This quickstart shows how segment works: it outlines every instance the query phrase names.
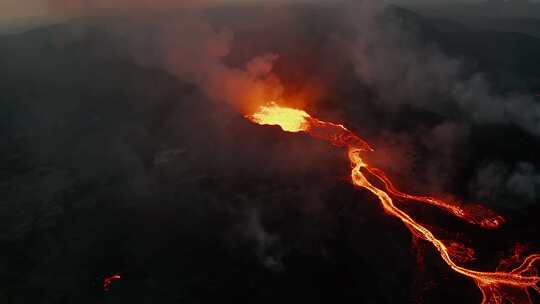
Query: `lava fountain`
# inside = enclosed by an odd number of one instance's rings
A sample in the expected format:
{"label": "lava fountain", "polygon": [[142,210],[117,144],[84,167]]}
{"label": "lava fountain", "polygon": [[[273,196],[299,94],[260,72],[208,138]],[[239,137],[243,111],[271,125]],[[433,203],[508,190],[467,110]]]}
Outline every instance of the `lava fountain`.
{"label": "lava fountain", "polygon": [[[516,304],[533,304],[529,291],[533,290],[540,294],[540,277],[537,273],[537,266],[540,261],[540,254],[533,254],[523,259],[517,254],[513,257],[501,261],[500,267],[492,272],[478,271],[459,265],[460,261],[472,259],[474,251],[456,242],[445,243],[439,239],[426,227],[417,221],[410,215],[395,205],[393,198],[405,201],[414,201],[434,206],[467,222],[488,229],[497,229],[504,221],[503,217],[479,205],[467,205],[431,197],[408,194],[397,189],[383,170],[369,166],[362,158],[362,153],[374,151],[368,143],[341,124],[322,121],[313,117],[303,110],[280,106],[275,103],[270,103],[259,108],[257,112],[245,117],[253,122],[262,125],[277,125],[287,132],[304,132],[316,138],[327,141],[336,146],[348,148],[348,156],[352,166],[351,179],[353,185],[367,190],[377,197],[386,213],[401,220],[413,235],[432,244],[446,264],[454,271],[473,280],[481,291],[483,304],[501,304],[505,302]],[[368,179],[366,173],[380,180],[384,185],[384,190],[372,184]]]}

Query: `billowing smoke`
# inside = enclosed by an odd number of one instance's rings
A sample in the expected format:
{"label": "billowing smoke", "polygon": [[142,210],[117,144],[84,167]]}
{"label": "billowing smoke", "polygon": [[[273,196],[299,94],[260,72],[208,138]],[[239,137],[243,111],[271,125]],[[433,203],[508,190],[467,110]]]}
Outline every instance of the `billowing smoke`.
{"label": "billowing smoke", "polygon": [[[396,159],[402,159],[402,166],[416,167],[420,159],[427,164],[424,173],[429,184],[436,185],[443,185],[456,178],[456,162],[464,159],[470,148],[466,146],[472,125],[490,124],[508,126],[518,126],[533,137],[540,136],[540,105],[531,94],[516,93],[510,92],[503,95],[494,91],[492,86],[481,71],[472,71],[463,60],[450,57],[435,43],[425,40],[417,24],[411,24],[410,19],[415,17],[413,13],[396,8],[398,14],[391,14],[387,8],[381,6],[375,1],[361,1],[351,12],[349,20],[356,28],[357,35],[352,45],[352,57],[356,73],[360,81],[375,90],[375,107],[394,116],[394,120],[401,120],[405,108],[433,113],[442,119],[434,126],[429,126],[412,131],[408,129],[396,131],[385,131],[384,139],[379,141],[379,146],[388,153],[379,160],[390,168],[396,166]],[[478,174],[487,180],[498,181],[496,186],[504,188],[512,185],[526,193],[529,198],[537,197],[532,185],[536,183],[534,168],[531,164],[526,166],[528,173],[499,180],[496,176],[489,177],[490,170],[482,168]],[[477,192],[472,194],[481,200],[488,197]],[[516,164],[517,168],[525,168],[521,165]]]}
{"label": "billowing smoke", "polygon": [[[378,152],[369,156],[374,163],[398,175],[402,172],[417,172],[418,178],[407,182],[419,187],[416,191],[438,194],[461,187],[455,183],[464,175],[462,163],[472,161],[469,157],[471,138],[477,125],[517,126],[533,137],[540,135],[540,106],[530,94],[496,92],[481,70],[473,70],[466,61],[452,57],[434,42],[424,37],[418,23],[421,18],[413,13],[370,0],[352,1],[335,6],[320,3],[321,8],[308,11],[292,6],[266,6],[262,9],[247,9],[229,16],[230,12],[215,5],[220,1],[70,1],[50,0],[49,5],[51,11],[72,16],[89,15],[101,28],[111,32],[123,43],[128,55],[133,57],[141,66],[163,70],[176,77],[180,82],[193,84],[213,105],[199,107],[215,114],[191,115],[182,126],[188,136],[193,136],[189,126],[200,123],[206,127],[221,128],[216,135],[228,148],[239,144],[229,139],[231,135],[219,121],[222,115],[220,103],[240,114],[251,113],[257,106],[272,100],[287,99],[292,95],[305,96],[303,105],[330,120],[342,120],[361,134],[366,135]],[[493,193],[497,189],[512,187],[529,201],[537,198],[535,165],[528,159],[518,159],[511,162],[488,158],[478,163],[502,163],[503,170],[491,170],[492,166],[474,166],[468,193],[469,198],[493,202],[508,201]],[[275,154],[271,165],[283,172],[294,157]],[[314,160],[325,154],[311,146],[311,158],[303,164],[321,163]],[[301,148],[289,146],[289,155]],[[251,167],[246,160],[240,167]]]}
{"label": "billowing smoke", "polygon": [[174,17],[163,20],[153,20],[145,24],[143,32],[139,32],[132,26],[125,27],[117,24],[113,27],[116,32],[127,38],[132,48],[130,51],[144,64],[161,68],[175,75],[184,81],[195,83],[213,100],[228,102],[241,112],[249,113],[259,105],[279,97],[283,89],[276,76],[272,74],[273,63],[278,58],[278,54],[268,53],[254,57],[242,67],[231,67],[225,63],[225,58],[229,55],[235,35],[230,29],[212,27],[199,10],[223,3],[219,1],[196,1],[184,0],[178,1],[170,0],[148,1],[144,0],[132,1],[117,0],[113,1],[75,1],[49,0],[49,8],[58,14],[96,16],[120,13],[124,16],[136,16],[143,19],[155,13],[163,14],[164,10],[183,11]]}
{"label": "billowing smoke", "polygon": [[535,204],[540,194],[540,175],[533,164],[526,162],[521,162],[514,165],[510,166],[501,162],[494,162],[483,165],[480,169],[471,184],[471,190],[481,199],[495,202],[508,208],[519,209],[525,206]]}
{"label": "billowing smoke", "polygon": [[[275,7],[260,11],[271,16],[252,19],[250,23],[257,21],[251,41],[246,42],[245,33],[250,27],[238,20],[228,19],[224,22],[217,22],[204,10],[220,1],[75,1],[50,0],[51,10],[68,14],[86,13],[107,15],[111,9],[142,22],[143,26],[128,22],[116,22],[109,28],[126,40],[130,52],[140,64],[165,70],[183,81],[195,84],[211,100],[225,103],[243,114],[251,112],[261,104],[288,96],[294,86],[298,95],[309,94],[299,83],[307,83],[317,77],[311,86],[324,93],[322,97],[305,102],[310,109],[324,108],[312,102],[322,100],[330,117],[341,119],[345,115],[335,115],[341,106],[345,111],[355,108],[352,112],[360,122],[354,123],[357,128],[371,128],[371,140],[377,150],[386,152],[371,156],[380,166],[407,169],[416,168],[423,177],[418,181],[432,185],[434,193],[444,191],[460,173],[456,163],[467,160],[467,145],[474,126],[490,124],[519,127],[533,137],[540,136],[540,106],[531,94],[496,92],[481,70],[471,69],[467,62],[448,55],[435,43],[425,38],[413,20],[420,17],[412,13],[371,0],[355,1],[340,4],[340,9],[329,10],[330,24],[324,24],[314,39],[304,26],[313,16],[305,15],[292,7]],[[385,123],[412,120],[406,109],[416,112],[427,112],[438,118],[428,125],[420,123],[411,128],[388,128]],[[369,94],[353,95],[346,93],[357,87],[368,88]],[[174,18],[159,11],[164,9],[178,11]],[[328,103],[336,107],[328,112]],[[332,52],[324,45],[332,45]]]}
{"label": "billowing smoke", "polygon": [[494,93],[489,83],[481,73],[481,71],[471,74],[466,73],[464,63],[459,60],[446,55],[430,42],[421,42],[404,18],[382,16],[385,12],[372,1],[363,1],[352,14],[362,16],[357,24],[359,34],[354,46],[353,53],[357,74],[362,81],[376,88],[379,97],[378,102],[388,109],[395,110],[405,105],[442,112],[450,106],[458,106],[461,111],[471,122],[486,123],[507,123],[519,125],[531,134],[540,135],[540,104],[534,101],[532,94],[525,96],[514,94],[503,96]]}
{"label": "billowing smoke", "polygon": [[[134,52],[141,62],[163,68],[185,81],[195,83],[213,100],[227,102],[238,110],[247,113],[253,110],[256,106],[279,97],[282,90],[280,82],[272,72],[273,64],[279,55],[271,53],[265,54],[255,57],[246,63],[244,67],[232,67],[225,63],[225,59],[230,53],[235,34],[226,28],[216,29],[203,19],[192,12],[179,17],[178,19],[160,22],[147,32],[148,36],[138,34],[130,36],[129,40],[138,43],[150,43],[150,47],[134,48]],[[147,49],[154,53],[145,53]]]}
{"label": "billowing smoke", "polygon": [[[77,2],[51,1],[51,8],[67,12],[98,12],[105,9],[113,9],[146,22],[139,30],[130,23],[117,23],[111,28],[128,41],[130,51],[142,65],[166,70],[180,79],[197,85],[212,101],[224,102],[243,114],[251,112],[261,104],[284,97],[298,83],[308,83],[314,74],[319,75],[313,87],[326,94],[318,100],[349,99],[350,95],[339,96],[340,92],[359,86],[366,87],[373,93],[369,96],[353,96],[360,99],[333,102],[334,108],[355,104],[360,108],[358,128],[372,127],[376,130],[372,139],[377,149],[388,152],[372,157],[386,167],[418,169],[418,158],[423,160],[420,171],[424,177],[421,181],[432,185],[434,193],[443,191],[460,173],[454,164],[466,158],[466,147],[472,125],[494,124],[518,126],[533,136],[540,136],[540,106],[531,94],[495,92],[481,70],[475,71],[465,61],[449,56],[436,44],[422,36],[421,30],[411,20],[419,17],[410,12],[369,0],[357,1],[341,4],[342,8],[331,11],[331,22],[318,33],[322,42],[313,42],[312,33],[304,33],[304,24],[313,16],[306,16],[292,7],[274,7],[260,11],[274,18],[257,18],[256,36],[247,39],[267,40],[252,52],[254,44],[245,40],[246,25],[239,21],[229,19],[225,22],[215,22],[204,10],[217,2],[210,1],[198,2],[162,0],[157,2],[137,1],[81,1]],[[439,117],[437,124],[397,130],[388,129],[382,121],[399,121],[409,119],[403,109],[410,109],[414,112],[428,112]],[[173,18],[154,12],[164,8],[180,10]],[[335,46],[331,52],[323,50],[326,43]],[[307,100],[308,106],[316,109],[315,100]],[[233,60],[239,52],[243,54],[241,60]],[[350,66],[354,67],[354,75],[347,74]],[[294,79],[295,69],[299,70],[300,76]],[[306,59],[294,52],[313,57]],[[315,66],[302,69],[302,64]],[[287,32],[295,34],[288,36],[282,36]],[[386,119],[379,118],[381,112]]]}

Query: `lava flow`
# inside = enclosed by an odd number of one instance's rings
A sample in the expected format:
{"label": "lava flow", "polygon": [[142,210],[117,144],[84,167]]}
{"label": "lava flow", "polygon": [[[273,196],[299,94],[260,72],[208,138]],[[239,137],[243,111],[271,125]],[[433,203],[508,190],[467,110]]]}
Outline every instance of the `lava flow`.
{"label": "lava flow", "polygon": [[367,167],[368,172],[382,181],[385,186],[387,191],[394,197],[405,200],[417,201],[435,206],[462,219],[472,224],[478,225],[486,229],[496,229],[504,222],[504,218],[487,209],[480,205],[464,205],[457,202],[448,202],[441,199],[430,197],[407,194],[402,192],[397,189],[386,175],[381,169],[371,167]]}
{"label": "lava flow", "polygon": [[268,105],[260,107],[258,112],[245,117],[258,124],[265,125],[276,125],[281,127],[283,131],[292,132],[305,132],[316,138],[328,141],[334,145],[340,147],[348,147],[353,146],[363,151],[373,151],[369,144],[340,124],[336,124],[322,121],[312,117],[309,114],[302,110],[292,108],[282,107],[273,102]]}
{"label": "lava flow", "polygon": [[[523,259],[517,254],[510,258],[502,261],[498,269],[492,272],[477,271],[458,265],[457,261],[469,260],[475,252],[456,242],[446,244],[435,236],[432,232],[394,204],[392,197],[402,200],[415,201],[435,206],[470,223],[489,229],[495,229],[505,221],[502,217],[487,209],[478,205],[466,205],[435,198],[408,194],[398,190],[382,170],[371,167],[362,159],[361,154],[373,150],[368,143],[340,124],[336,124],[319,120],[302,110],[279,106],[274,102],[262,107],[255,113],[246,117],[255,123],[263,125],[276,125],[288,132],[304,132],[316,138],[328,141],[337,147],[345,147],[349,149],[348,155],[352,166],[351,179],[354,185],[365,189],[377,196],[386,213],[400,219],[413,235],[431,243],[439,253],[442,259],[451,269],[460,274],[473,279],[481,291],[483,304],[500,304],[506,302],[515,304],[528,303],[532,304],[529,288],[540,294],[540,278],[537,273],[537,265],[540,261],[540,254],[533,254]],[[382,181],[386,190],[381,189],[369,182],[364,172],[368,173]]]}

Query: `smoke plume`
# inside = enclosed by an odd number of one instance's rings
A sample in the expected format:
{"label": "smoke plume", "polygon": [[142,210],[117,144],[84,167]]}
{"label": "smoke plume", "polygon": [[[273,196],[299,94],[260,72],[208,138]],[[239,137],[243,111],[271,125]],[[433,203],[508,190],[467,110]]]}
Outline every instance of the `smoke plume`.
{"label": "smoke plume", "polygon": [[[448,55],[437,43],[424,38],[416,23],[411,25],[411,19],[420,18],[412,13],[371,0],[353,1],[341,4],[340,9],[330,10],[331,22],[322,26],[315,39],[303,28],[312,16],[307,16],[292,7],[272,7],[264,12],[275,18],[256,18],[260,23],[252,30],[257,33],[246,39],[245,31],[251,27],[238,20],[221,22],[215,22],[205,10],[219,2],[167,1],[50,1],[50,9],[75,15],[79,12],[91,12],[98,15],[111,8],[129,17],[130,22],[116,22],[109,28],[126,40],[130,52],[140,64],[165,70],[182,81],[195,84],[212,102],[223,102],[242,114],[251,113],[260,105],[273,100],[286,99],[293,90],[295,94],[310,96],[307,87],[315,88],[320,96],[306,102],[309,109],[326,109],[326,116],[342,119],[344,115],[358,119],[351,122],[355,128],[371,130],[369,139],[380,153],[370,157],[382,167],[394,168],[396,172],[415,169],[420,174],[419,183],[432,185],[432,192],[443,192],[460,174],[457,164],[467,160],[467,146],[474,126],[490,124],[519,127],[534,138],[540,135],[540,106],[532,96],[517,92],[498,93],[481,70],[474,70],[463,60]],[[519,185],[520,192],[533,199],[537,193],[531,190],[536,174],[533,166],[528,166],[527,173],[501,179],[495,176],[486,179],[499,181],[498,186]],[[412,127],[396,129],[387,127],[383,121],[399,125],[406,121],[415,119],[406,113],[407,109],[417,113],[426,112],[436,117],[436,121],[428,124],[417,123]],[[358,87],[367,88],[370,94],[355,94],[352,101],[350,91]],[[162,9],[179,9],[174,18],[162,13]],[[479,177],[495,172],[484,168],[477,168]],[[470,195],[476,198],[485,198],[484,191],[471,191]],[[341,106],[345,112],[355,108],[348,115],[338,114]],[[470,189],[477,189],[476,182],[471,182]],[[332,45],[331,52],[323,45]],[[285,32],[294,33],[284,37]],[[525,163],[530,160],[516,160]]]}

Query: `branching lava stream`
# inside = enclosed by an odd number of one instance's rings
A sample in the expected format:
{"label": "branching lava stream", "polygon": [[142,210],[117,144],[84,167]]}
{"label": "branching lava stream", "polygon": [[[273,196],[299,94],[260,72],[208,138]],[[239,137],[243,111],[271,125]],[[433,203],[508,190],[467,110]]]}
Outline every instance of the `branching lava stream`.
{"label": "branching lava stream", "polygon": [[[533,254],[520,260],[518,255],[500,262],[502,266],[492,272],[477,271],[458,265],[457,258],[460,253],[461,246],[449,246],[435,236],[432,232],[394,204],[392,197],[402,200],[416,201],[437,207],[472,224],[478,225],[487,229],[495,229],[505,221],[502,217],[479,205],[466,205],[435,198],[408,194],[398,190],[383,171],[369,166],[362,158],[362,153],[374,151],[369,144],[342,125],[322,121],[312,117],[304,111],[292,108],[279,106],[274,102],[260,108],[256,113],[245,117],[258,124],[265,125],[276,125],[288,132],[304,132],[316,138],[327,141],[336,146],[348,148],[348,156],[352,166],[351,181],[357,187],[364,188],[377,196],[386,213],[401,220],[414,236],[427,241],[431,243],[439,253],[443,261],[454,271],[475,281],[483,296],[482,304],[500,304],[506,302],[517,304],[532,303],[529,290],[540,293],[540,278],[537,273],[537,265],[540,261],[540,254]],[[383,182],[385,190],[378,188],[368,181],[365,173],[370,174]],[[469,249],[468,254],[472,255],[473,251]]]}

